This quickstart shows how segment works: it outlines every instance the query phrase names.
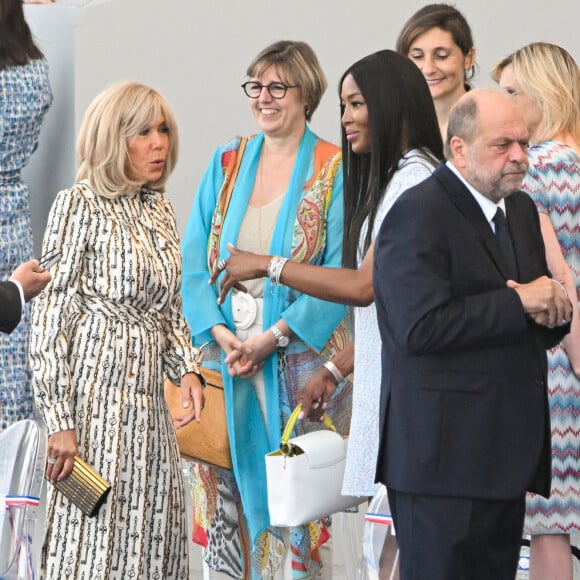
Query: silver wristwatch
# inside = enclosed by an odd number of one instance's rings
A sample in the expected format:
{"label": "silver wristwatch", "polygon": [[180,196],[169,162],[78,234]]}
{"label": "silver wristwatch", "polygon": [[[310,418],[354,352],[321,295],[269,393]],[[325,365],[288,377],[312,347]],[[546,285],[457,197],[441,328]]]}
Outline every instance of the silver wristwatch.
{"label": "silver wristwatch", "polygon": [[289,337],[282,332],[277,326],[273,325],[270,330],[273,334],[275,338],[277,347],[280,348],[284,348],[288,346],[290,341]]}

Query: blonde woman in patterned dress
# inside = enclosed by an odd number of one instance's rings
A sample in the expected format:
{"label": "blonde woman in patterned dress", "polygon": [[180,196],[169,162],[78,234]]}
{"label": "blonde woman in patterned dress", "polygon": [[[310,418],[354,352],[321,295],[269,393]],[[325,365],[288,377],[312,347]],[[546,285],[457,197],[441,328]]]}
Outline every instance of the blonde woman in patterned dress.
{"label": "blonde woman in patterned dress", "polygon": [[[30,210],[30,190],[21,177],[21,171],[28,163],[31,156],[37,147],[41,127],[52,102],[52,95],[48,75],[48,65],[41,52],[34,42],[29,28],[25,20],[21,0],[0,0],[0,280],[6,280],[17,266],[33,258],[33,241]],[[28,354],[30,327],[30,311],[27,305],[23,310],[21,323],[9,336],[0,334],[0,432],[16,421],[32,417],[33,410],[30,369],[28,363]]]}
{"label": "blonde woman in patterned dress", "polygon": [[76,185],[58,194],[48,217],[43,250],[62,252],[62,259],[53,270],[53,280],[34,305],[31,347],[35,401],[47,425],[49,434],[47,476],[51,482],[64,479],[72,469],[74,457],[80,455],[113,485],[110,493],[94,518],[85,517],[75,505],[50,486],[45,541],[42,558],[42,577],[56,579],[187,578],[188,554],[183,481],[173,426],[162,396],[164,373],[181,385],[185,411],[177,427],[201,418],[203,396],[188,326],[181,314],[181,259],[174,212],[163,191],[177,160],[178,138],[174,117],[164,98],[152,89],[136,83],[120,83],[99,94],[88,109],[78,140],[79,168]]}
{"label": "blonde woman in patterned dress", "polygon": [[525,532],[532,535],[530,557],[530,580],[543,580],[550,578],[573,580],[573,570],[570,546],[570,535],[580,533],[580,454],[578,450],[578,438],[580,434],[580,317],[576,306],[580,276],[580,77],[577,64],[570,54],[561,47],[547,43],[539,42],[525,46],[499,62],[492,71],[493,78],[510,94],[524,115],[531,137],[529,172],[521,187],[535,200],[538,209],[549,269],[554,277],[564,283],[574,305],[571,330],[561,344],[548,352],[548,383],[552,436],[552,487],[550,499],[528,493],[526,504]]}

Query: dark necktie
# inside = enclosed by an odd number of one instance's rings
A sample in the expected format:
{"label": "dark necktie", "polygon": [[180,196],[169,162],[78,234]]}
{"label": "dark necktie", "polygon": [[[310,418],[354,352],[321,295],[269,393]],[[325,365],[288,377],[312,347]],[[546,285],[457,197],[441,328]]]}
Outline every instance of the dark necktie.
{"label": "dark necktie", "polygon": [[495,225],[495,235],[504,256],[507,269],[508,279],[517,280],[517,268],[515,256],[506,218],[502,209],[498,208],[493,220]]}

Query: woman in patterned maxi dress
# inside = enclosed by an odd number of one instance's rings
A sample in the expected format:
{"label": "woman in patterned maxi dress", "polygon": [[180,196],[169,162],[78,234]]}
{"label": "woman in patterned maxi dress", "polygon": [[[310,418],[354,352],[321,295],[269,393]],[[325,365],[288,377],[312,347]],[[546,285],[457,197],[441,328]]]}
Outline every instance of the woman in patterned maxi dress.
{"label": "woman in patterned maxi dress", "polygon": [[162,96],[138,83],[121,83],[101,93],[88,110],[77,144],[81,162],[76,185],[58,194],[50,213],[44,239],[44,251],[62,251],[62,259],[53,271],[53,280],[34,305],[31,350],[35,399],[47,425],[49,434],[47,477],[52,481],[63,478],[70,471],[77,452],[113,486],[94,519],[86,516],[54,487],[49,485],[46,537],[42,558],[42,577],[58,579],[186,578],[188,574],[188,553],[183,480],[173,425],[163,398],[164,373],[181,385],[183,401],[189,404],[179,425],[200,417],[203,397],[189,329],[181,313],[181,260],[174,211],[162,191],[177,159],[177,134],[174,118]]}
{"label": "woman in patterned maxi dress", "polygon": [[532,146],[529,150],[529,170],[522,187],[535,201],[538,209],[549,269],[554,277],[564,283],[575,307],[570,333],[561,344],[548,352],[548,393],[550,408],[552,456],[552,486],[549,500],[530,493],[527,498],[525,532],[532,535],[530,557],[530,579],[535,580],[550,578],[572,579],[573,574],[569,535],[580,533],[580,452],[578,444],[580,432],[580,320],[577,307],[577,290],[580,284],[580,74],[573,58],[561,47],[546,43],[533,43],[520,49],[497,64],[493,72],[494,79],[512,95],[527,121]]}
{"label": "woman in patterned maxi dress", "polygon": [[[15,0],[0,0],[0,279],[7,279],[15,268],[32,257],[33,243],[28,186],[21,180],[20,171],[25,167],[36,148],[42,123],[52,101],[52,95],[48,78],[48,65],[39,49],[35,46],[28,26],[24,18],[21,1]],[[29,306],[24,309],[21,324],[9,335],[0,333],[0,432],[16,421],[32,417],[32,397],[28,359],[29,331]]]}

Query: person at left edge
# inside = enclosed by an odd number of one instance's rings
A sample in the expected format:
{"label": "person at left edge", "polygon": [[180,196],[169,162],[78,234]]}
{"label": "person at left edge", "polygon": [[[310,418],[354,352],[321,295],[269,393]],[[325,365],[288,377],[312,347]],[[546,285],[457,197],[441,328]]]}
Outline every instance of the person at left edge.
{"label": "person at left edge", "polygon": [[[209,352],[208,361],[224,375],[225,402],[234,471],[218,470],[196,463],[192,466],[195,541],[205,546],[205,562],[209,579],[223,573],[236,578],[252,573],[253,577],[288,578],[297,573],[331,578],[332,565],[320,557],[329,552],[329,544],[318,550],[328,540],[330,531],[324,521],[288,529],[269,527],[264,454],[279,448],[283,426],[296,403],[299,391],[324,362],[350,340],[350,327],[342,321],[348,311],[347,307],[315,299],[268,280],[248,285],[249,292],[232,293],[221,305],[217,303],[219,289],[207,281],[229,255],[228,241],[244,249],[319,265],[340,267],[343,235],[343,186],[341,149],[317,137],[307,126],[326,88],[326,78],[310,45],[299,41],[278,41],[259,52],[247,69],[248,81],[242,85],[260,132],[248,140],[223,225],[219,248],[213,232],[222,219],[215,205],[224,186],[224,164],[239,151],[239,138],[217,149],[197,191],[183,245],[184,265],[183,302],[197,346],[214,337],[220,347]],[[339,431],[345,433],[350,422],[352,386],[345,380],[328,411]],[[303,426],[308,429],[320,428],[316,423]]]}
{"label": "person at left edge", "polygon": [[[21,0],[0,0],[0,280],[6,280],[19,265],[32,259],[34,254],[30,207],[30,191],[21,174],[37,147],[41,129],[53,99],[49,78],[49,66],[43,54],[34,41],[30,28],[26,21]],[[0,372],[0,432],[16,421],[33,417],[33,398],[31,384],[31,374],[28,357],[30,333],[30,306],[26,305],[22,312],[20,322],[11,334],[0,334],[0,358],[2,365]]]}
{"label": "person at left edge", "polygon": [[184,409],[176,427],[201,418],[204,398],[189,329],[180,309],[181,258],[174,210],[163,192],[178,157],[178,135],[174,117],[164,97],[155,90],[133,81],[113,85],[97,96],[90,105],[80,130],[77,145],[80,164],[75,185],[58,193],[49,214],[43,245],[43,254],[61,252],[61,261],[53,267],[53,280],[34,303],[31,354],[35,403],[48,428],[48,455],[46,475],[51,482],[62,481],[71,472],[76,454],[85,460],[113,486],[95,518],[87,517],[52,485],[48,489],[45,543],[41,560],[41,575],[45,578],[154,578],[175,579],[187,577],[189,566],[184,484],[174,427],[163,397],[164,374],[181,387]]}
{"label": "person at left edge", "polygon": [[15,329],[21,319],[24,305],[41,291],[51,279],[50,273],[39,265],[38,260],[33,259],[19,265],[12,273],[9,280],[0,282],[0,332],[9,334]]}

